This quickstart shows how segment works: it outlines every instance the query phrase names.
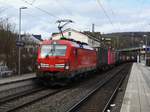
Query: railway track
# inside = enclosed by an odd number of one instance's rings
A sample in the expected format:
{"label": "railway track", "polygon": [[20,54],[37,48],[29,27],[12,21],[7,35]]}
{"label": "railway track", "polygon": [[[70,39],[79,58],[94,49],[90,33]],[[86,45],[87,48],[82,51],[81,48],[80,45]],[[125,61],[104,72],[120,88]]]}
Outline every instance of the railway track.
{"label": "railway track", "polygon": [[17,110],[22,108],[39,101],[45,98],[53,95],[64,90],[65,89],[51,89],[43,87],[37,86],[35,83],[35,78],[31,78],[33,79],[29,79],[17,81],[3,84],[0,85],[0,112],[13,112]]}
{"label": "railway track", "polygon": [[[31,91],[27,91],[23,93],[23,92],[19,94],[14,95],[7,97],[1,99],[0,102],[0,112],[13,112],[18,110],[22,108],[32,104],[41,100],[47,97],[49,97],[58,93],[64,90],[64,88],[58,89],[54,90],[56,89],[54,89],[39,88]],[[18,100],[22,100],[21,99],[29,96],[29,95],[33,95],[32,97],[30,96],[31,97],[26,99],[28,100],[23,99],[25,100],[20,101]],[[41,91],[42,92],[43,91],[47,91],[42,93],[44,94],[40,94]],[[21,103],[15,103],[19,101]],[[36,94],[39,93],[39,94],[40,95],[35,95]]]}
{"label": "railway track", "polygon": [[[125,67],[124,65],[120,67],[111,71],[102,76],[104,78],[96,80],[98,79],[96,78],[94,82],[91,79],[91,77],[89,81],[85,82],[87,83],[81,82],[80,83],[82,84],[76,85],[76,83],[74,87],[72,84],[71,87],[55,89],[41,88],[40,87],[27,92],[23,91],[19,93],[11,95],[7,97],[0,99],[0,112],[14,112],[14,111],[18,112],[31,111],[35,112],[40,111],[40,107],[39,107],[42,103],[43,102],[47,102],[49,106],[42,105],[42,109],[43,108],[51,107],[45,111],[47,109],[44,109],[44,112],[47,112],[51,110],[55,110],[57,112],[57,109],[58,111],[77,112],[75,111],[87,112],[88,107],[89,106],[85,105],[89,103],[89,99],[94,99],[91,97],[96,96],[97,92],[101,91],[102,88],[107,88],[103,86],[105,86],[110,82],[114,79],[119,76],[119,74],[123,74],[122,72],[128,71],[128,69],[124,70],[123,68]],[[104,109],[104,107],[106,111],[109,107],[110,101],[111,103],[110,96],[112,95],[112,99],[113,99],[114,94],[113,96],[112,93],[114,93],[115,88],[109,97],[103,106],[100,105],[102,109],[101,110],[100,112]],[[82,89],[86,90],[85,94],[80,97],[78,97],[79,99],[75,101],[75,100],[71,98],[77,98],[76,96],[79,90],[80,90],[82,94],[81,88],[84,88]],[[92,109],[92,112],[99,112],[97,111],[93,111]],[[116,82],[119,83],[120,79]],[[62,105],[64,105],[65,108],[64,109]],[[90,80],[91,84],[89,84],[89,82]],[[62,98],[65,97],[66,95],[66,98]],[[99,101],[103,102],[102,100]],[[58,109],[60,108],[62,108],[63,109]],[[130,66],[128,65],[127,65],[128,67]],[[82,101],[79,100],[82,99]],[[60,103],[63,102],[63,104]],[[117,73],[118,75],[115,74]],[[69,99],[68,101],[66,100]],[[60,98],[60,102],[59,100]],[[109,100],[109,104],[108,102]],[[107,103],[107,107],[106,105]],[[36,106],[37,104],[37,108]],[[56,110],[55,109],[56,106]]]}
{"label": "railway track", "polygon": [[109,99],[104,107],[102,112],[106,112],[111,109],[109,108],[112,106],[110,106],[112,101],[113,101],[119,90],[123,82],[126,77],[126,74],[129,74],[131,70],[131,68],[130,66],[127,70],[126,68],[127,71],[124,70],[123,73],[124,74],[122,78],[119,79],[121,80],[119,80],[117,85]]}
{"label": "railway track", "polygon": [[[126,66],[121,69],[115,74],[111,77],[105,81],[104,82],[100,82],[97,87],[96,87],[88,94],[84,97],[77,103],[71,107],[71,108],[66,111],[68,112],[92,112],[90,111],[95,112],[106,112],[106,111],[109,107],[110,103],[113,99],[117,92],[126,75],[127,74],[129,73],[131,66],[131,64],[127,64]],[[114,80],[115,83],[115,76],[117,79],[117,77],[120,79],[116,82],[117,83],[115,87],[115,89],[114,87],[112,91],[111,89],[111,96],[109,93],[109,98],[106,94],[101,92],[101,89],[110,82],[112,81],[110,80]],[[95,96],[98,94],[99,91],[99,94],[104,94],[99,96],[101,97],[105,97],[107,96],[107,99],[105,99],[107,101],[100,101],[100,103],[95,104],[97,103],[96,102],[98,97]],[[97,105],[92,107],[90,106],[92,105]],[[122,76],[120,78],[117,76],[120,76],[118,75]],[[99,105],[96,104],[101,104],[102,105]],[[101,109],[99,108],[100,106],[101,108]],[[113,82],[112,84],[114,84]],[[103,99],[105,98],[101,98]],[[101,103],[103,102],[103,104]],[[93,98],[94,97],[96,98]]]}
{"label": "railway track", "polygon": [[31,89],[28,90],[19,92],[15,94],[13,94],[0,98],[0,105],[8,102],[16,99],[19,98],[26,96],[35,92],[41,91],[47,89],[45,88],[41,88],[43,87],[39,88],[41,87],[37,88]]}

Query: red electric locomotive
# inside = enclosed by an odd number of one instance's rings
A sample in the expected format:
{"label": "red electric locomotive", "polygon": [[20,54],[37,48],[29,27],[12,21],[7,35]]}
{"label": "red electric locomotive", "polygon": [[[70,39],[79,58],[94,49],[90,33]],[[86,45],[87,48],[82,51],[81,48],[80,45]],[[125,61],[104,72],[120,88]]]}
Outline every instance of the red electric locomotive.
{"label": "red electric locomotive", "polygon": [[62,39],[64,40],[47,40],[42,42],[38,50],[38,56],[37,61],[38,65],[38,69],[36,74],[39,79],[46,79],[50,81],[55,81],[61,79],[69,79],[74,77],[79,74],[81,74],[85,72],[95,70],[97,65],[97,58],[96,51],[92,48],[86,44],[72,40]]}

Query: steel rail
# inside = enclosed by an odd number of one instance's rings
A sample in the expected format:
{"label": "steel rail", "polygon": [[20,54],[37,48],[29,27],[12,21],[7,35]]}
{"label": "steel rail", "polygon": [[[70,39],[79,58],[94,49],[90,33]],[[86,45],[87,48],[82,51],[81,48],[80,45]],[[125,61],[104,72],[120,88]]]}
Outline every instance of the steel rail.
{"label": "steel rail", "polygon": [[[125,75],[117,82],[119,82],[114,91],[113,92],[113,93],[110,97],[105,106],[102,112],[106,112],[106,111],[109,107],[112,100],[113,100],[117,93],[124,80],[126,77],[126,75]],[[128,74],[130,73],[131,69],[130,67],[130,70],[126,71],[124,71],[124,74]],[[127,72],[128,73],[126,73],[126,72]]]}
{"label": "steel rail", "polygon": [[84,103],[94,94],[106,84],[107,84],[108,80],[109,81],[119,74],[123,72],[121,71],[125,69],[124,65],[122,68],[121,67],[119,71],[116,72],[118,73],[116,73],[112,76],[108,78],[110,79],[108,79],[104,82],[100,82],[97,87],[94,88],[96,89],[94,89],[90,92],[78,102],[74,105],[68,110],[65,112],[73,112],[77,111],[80,106]]}
{"label": "steel rail", "polygon": [[33,93],[47,89],[45,88],[35,88],[33,89],[26,90],[15,94],[10,95],[0,98],[0,105],[1,105],[8,102],[12,100],[14,100],[18,98],[24,97]]}
{"label": "steel rail", "polygon": [[35,99],[31,99],[31,100],[25,103],[19,105],[6,111],[7,112],[13,112],[18,110],[29,105],[30,105],[43,99],[51,96],[63,91],[64,90],[66,89],[58,89],[60,90],[56,90],[47,94],[42,96]]}

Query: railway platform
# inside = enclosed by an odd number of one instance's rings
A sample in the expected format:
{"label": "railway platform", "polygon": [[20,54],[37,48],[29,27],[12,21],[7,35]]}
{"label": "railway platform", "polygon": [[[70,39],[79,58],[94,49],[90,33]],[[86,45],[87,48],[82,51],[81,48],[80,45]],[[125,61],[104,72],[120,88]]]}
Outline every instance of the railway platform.
{"label": "railway platform", "polygon": [[125,94],[122,105],[121,110],[120,112],[150,112],[150,67],[148,67],[142,64],[138,63],[134,63],[132,67],[131,73],[129,78]]}
{"label": "railway platform", "polygon": [[6,84],[9,83],[18,81],[23,80],[34,78],[36,77],[35,73],[31,73],[29,74],[23,74],[19,76],[14,76],[5,78],[1,78],[0,81],[0,85]]}

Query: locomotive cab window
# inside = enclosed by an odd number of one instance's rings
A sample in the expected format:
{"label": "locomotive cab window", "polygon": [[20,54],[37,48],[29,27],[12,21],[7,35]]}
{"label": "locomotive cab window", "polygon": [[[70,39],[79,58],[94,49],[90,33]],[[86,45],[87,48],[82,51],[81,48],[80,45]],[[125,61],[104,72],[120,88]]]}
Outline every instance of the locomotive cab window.
{"label": "locomotive cab window", "polygon": [[54,50],[55,50],[53,54],[53,56],[65,56],[67,47],[66,45],[54,45]]}
{"label": "locomotive cab window", "polygon": [[44,58],[47,56],[52,56],[52,45],[42,45],[41,47],[41,51],[40,55],[43,59]]}
{"label": "locomotive cab window", "polygon": [[42,45],[41,48],[41,56],[42,58],[50,56],[65,56],[67,47],[66,45],[53,44],[55,45]]}

